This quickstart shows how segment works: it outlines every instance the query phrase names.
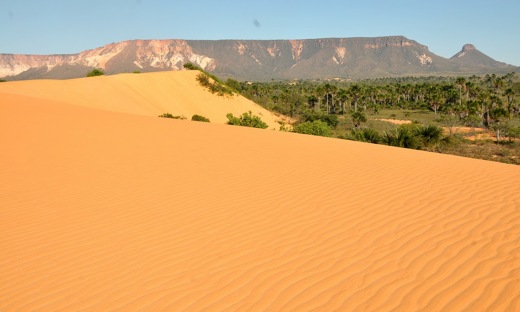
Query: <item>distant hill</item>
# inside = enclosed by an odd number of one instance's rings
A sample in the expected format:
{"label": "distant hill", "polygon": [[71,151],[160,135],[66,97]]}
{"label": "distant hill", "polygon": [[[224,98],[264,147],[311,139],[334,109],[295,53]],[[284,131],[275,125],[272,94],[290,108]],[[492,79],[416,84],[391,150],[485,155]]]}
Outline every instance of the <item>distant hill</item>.
{"label": "distant hill", "polygon": [[83,77],[93,68],[101,68],[109,74],[138,71],[145,72],[183,69],[183,63],[191,62],[222,77],[229,77],[241,80],[297,79],[358,78],[384,77],[418,75],[453,75],[519,71],[519,67],[496,61],[480,52],[471,45],[465,45],[463,50],[450,59],[443,58],[429,51],[428,47],[402,36],[367,38],[336,38],[289,40],[135,40],[109,44],[95,49],[67,55],[30,55],[0,54],[0,77],[12,80],[49,78],[60,79]]}
{"label": "distant hill", "polygon": [[483,69],[490,68],[508,68],[511,66],[503,62],[499,62],[488,56],[476,49],[474,45],[470,44],[465,44],[462,48],[462,50],[449,59],[453,61],[461,66],[461,69],[472,69],[479,68]]}

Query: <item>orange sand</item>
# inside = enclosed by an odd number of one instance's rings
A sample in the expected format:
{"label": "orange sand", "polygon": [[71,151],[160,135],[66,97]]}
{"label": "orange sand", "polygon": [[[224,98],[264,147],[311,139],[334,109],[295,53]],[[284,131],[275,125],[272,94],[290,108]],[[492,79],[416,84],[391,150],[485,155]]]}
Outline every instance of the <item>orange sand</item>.
{"label": "orange sand", "polygon": [[278,130],[280,126],[276,121],[281,119],[253,102],[241,96],[226,97],[218,96],[201,87],[196,80],[199,71],[168,71],[164,72],[133,74],[125,74],[93,77],[65,80],[38,80],[9,82],[0,84],[0,94],[12,94],[23,95],[65,103],[112,111],[151,116],[157,116],[164,113],[170,113],[174,115],[182,115],[190,119],[195,113],[209,118],[211,122],[224,124],[227,122],[226,113],[233,113],[236,117],[245,112],[250,111],[259,116],[269,125],[269,129],[274,128]]}
{"label": "orange sand", "polygon": [[373,120],[377,120],[391,123],[399,125],[406,124],[410,124],[413,122],[409,120],[387,119],[382,119],[378,118],[380,119],[375,119]]}
{"label": "orange sand", "polygon": [[520,168],[511,165],[363,143],[271,131],[109,112],[0,92],[0,311],[435,311],[520,311]]}

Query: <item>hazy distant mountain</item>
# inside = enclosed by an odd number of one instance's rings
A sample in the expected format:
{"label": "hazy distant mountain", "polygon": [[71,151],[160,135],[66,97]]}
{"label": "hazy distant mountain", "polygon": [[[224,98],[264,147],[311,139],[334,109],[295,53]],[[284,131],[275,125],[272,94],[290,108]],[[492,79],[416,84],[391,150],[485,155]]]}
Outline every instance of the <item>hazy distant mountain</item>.
{"label": "hazy distant mountain", "polygon": [[476,49],[474,45],[470,44],[465,44],[460,52],[451,57],[450,60],[452,60],[458,64],[460,64],[462,68],[479,68],[483,69],[490,68],[509,68],[509,65],[505,63],[497,61],[488,56]]}
{"label": "hazy distant mountain", "polygon": [[462,51],[449,59],[435,55],[425,46],[401,36],[368,38],[339,38],[287,40],[135,40],[109,44],[105,46],[76,54],[64,55],[28,55],[0,54],[0,77],[11,79],[30,79],[51,78],[60,79],[82,77],[93,68],[101,68],[109,74],[138,71],[144,72],[182,69],[184,63],[191,62],[219,76],[245,80],[349,78],[361,78],[418,75],[452,75],[518,71],[519,67],[498,62],[478,51],[471,45],[465,45]]}

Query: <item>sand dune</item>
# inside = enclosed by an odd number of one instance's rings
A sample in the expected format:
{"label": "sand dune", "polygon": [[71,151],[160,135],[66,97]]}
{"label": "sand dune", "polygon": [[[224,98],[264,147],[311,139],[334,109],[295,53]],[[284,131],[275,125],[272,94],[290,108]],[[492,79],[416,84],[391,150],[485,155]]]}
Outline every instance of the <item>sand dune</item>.
{"label": "sand dune", "polygon": [[0,311],[418,311],[520,311],[520,168],[511,165],[362,143],[294,134],[109,112],[11,94],[1,94],[0,107]]}
{"label": "sand dune", "polygon": [[227,122],[226,113],[232,113],[236,116],[248,111],[260,116],[272,128],[279,129],[280,125],[276,122],[279,118],[255,103],[241,96],[225,97],[215,95],[200,86],[196,80],[199,71],[170,71],[164,72],[103,76],[64,80],[38,80],[9,82],[0,84],[0,94],[11,94],[22,95],[93,108],[119,112],[151,116],[157,116],[164,113],[170,113],[174,115],[182,115],[190,119],[195,113],[209,118],[211,122],[223,124]]}

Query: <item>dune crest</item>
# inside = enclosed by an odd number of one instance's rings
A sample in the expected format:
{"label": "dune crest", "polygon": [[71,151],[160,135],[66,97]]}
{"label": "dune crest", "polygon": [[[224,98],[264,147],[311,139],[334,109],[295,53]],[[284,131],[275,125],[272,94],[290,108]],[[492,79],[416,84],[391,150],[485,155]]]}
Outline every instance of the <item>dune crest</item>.
{"label": "dune crest", "polygon": [[259,116],[269,125],[269,129],[279,129],[280,125],[276,120],[282,120],[262,107],[240,95],[224,97],[213,94],[201,86],[196,80],[199,71],[167,71],[161,72],[134,74],[123,74],[63,80],[33,80],[8,82],[0,84],[0,94],[12,94],[28,96],[59,102],[106,110],[140,115],[155,116],[165,113],[170,113],[174,115],[183,115],[189,119],[196,114],[209,118],[212,123],[219,123],[223,124],[227,122],[226,114],[231,113],[237,116],[249,111]]}
{"label": "dune crest", "polygon": [[520,311],[520,192],[520,167],[458,157],[341,140],[247,128],[173,120],[104,111],[12,94],[0,94],[0,311],[224,311],[512,311]]}

